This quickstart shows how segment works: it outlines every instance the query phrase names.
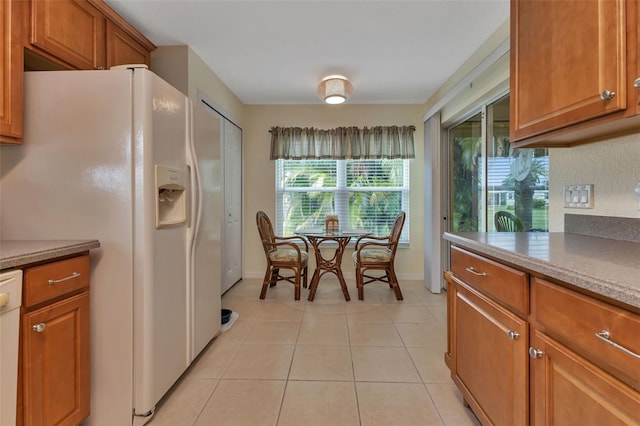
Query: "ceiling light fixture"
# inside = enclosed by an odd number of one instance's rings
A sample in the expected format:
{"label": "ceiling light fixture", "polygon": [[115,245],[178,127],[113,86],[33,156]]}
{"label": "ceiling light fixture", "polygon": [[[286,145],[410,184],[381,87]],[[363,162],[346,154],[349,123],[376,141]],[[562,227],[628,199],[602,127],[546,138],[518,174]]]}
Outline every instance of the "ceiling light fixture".
{"label": "ceiling light fixture", "polygon": [[317,91],[318,96],[328,104],[339,104],[345,102],[353,94],[353,86],[344,76],[333,75],[323,79],[318,86]]}

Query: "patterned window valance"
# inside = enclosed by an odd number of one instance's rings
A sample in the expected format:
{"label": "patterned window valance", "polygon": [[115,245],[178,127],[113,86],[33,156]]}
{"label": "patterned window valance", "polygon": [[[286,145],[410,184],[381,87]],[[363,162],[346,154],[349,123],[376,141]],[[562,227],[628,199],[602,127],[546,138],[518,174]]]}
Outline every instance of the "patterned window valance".
{"label": "patterned window valance", "polygon": [[310,127],[303,128],[297,127],[272,127],[270,131],[271,135],[271,160],[284,159],[364,159],[395,158],[410,159],[415,158],[413,134],[415,130],[415,126],[378,126],[370,128],[344,127],[339,127],[332,129],[318,129]]}

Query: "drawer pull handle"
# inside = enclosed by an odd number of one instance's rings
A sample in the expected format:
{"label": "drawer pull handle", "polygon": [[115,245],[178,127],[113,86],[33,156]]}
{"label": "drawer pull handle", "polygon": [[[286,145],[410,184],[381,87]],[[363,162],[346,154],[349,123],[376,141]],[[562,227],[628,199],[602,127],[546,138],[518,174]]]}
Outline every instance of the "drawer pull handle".
{"label": "drawer pull handle", "polygon": [[610,334],[607,330],[603,330],[595,333],[596,337],[600,339],[606,343],[616,348],[633,357],[640,359],[640,355],[635,353],[632,351],[616,343],[610,339]]}
{"label": "drawer pull handle", "polygon": [[46,324],[44,323],[38,323],[40,324],[33,325],[32,328],[35,331],[39,333],[41,333],[45,330],[46,326]]}
{"label": "drawer pull handle", "polygon": [[486,272],[478,272],[472,267],[467,267],[466,270],[471,273],[477,276],[485,276],[487,275]]}
{"label": "drawer pull handle", "polygon": [[73,272],[72,275],[69,276],[61,279],[56,280],[50,279],[48,280],[48,284],[51,285],[69,280],[75,278],[79,277],[82,274],[75,272]]}
{"label": "drawer pull handle", "polygon": [[10,295],[7,293],[0,293],[0,308],[3,308],[9,304],[10,299]]}
{"label": "drawer pull handle", "polygon": [[530,357],[535,359],[538,358],[542,358],[543,356],[543,351],[530,347],[528,352]]}
{"label": "drawer pull handle", "polygon": [[510,330],[508,330],[507,333],[508,338],[511,340],[517,340],[520,336],[520,334],[518,332]]}

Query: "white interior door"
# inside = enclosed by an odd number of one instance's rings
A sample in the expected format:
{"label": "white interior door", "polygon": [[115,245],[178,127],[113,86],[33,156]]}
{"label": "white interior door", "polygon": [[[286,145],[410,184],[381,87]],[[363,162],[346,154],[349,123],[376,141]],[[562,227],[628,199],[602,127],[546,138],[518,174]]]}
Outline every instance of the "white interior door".
{"label": "white interior door", "polygon": [[241,268],[242,262],[242,137],[242,130],[231,122],[225,119],[223,124],[224,140],[224,216],[224,243],[222,284],[221,289],[223,293],[242,278]]}

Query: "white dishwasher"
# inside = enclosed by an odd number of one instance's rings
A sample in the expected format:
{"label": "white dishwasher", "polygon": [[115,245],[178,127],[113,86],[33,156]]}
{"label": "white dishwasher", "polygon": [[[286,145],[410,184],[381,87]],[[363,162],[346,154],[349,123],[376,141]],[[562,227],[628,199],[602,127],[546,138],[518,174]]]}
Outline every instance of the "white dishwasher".
{"label": "white dishwasher", "polygon": [[14,270],[8,272],[0,273],[0,425],[15,425],[16,419],[17,387],[18,347],[20,312],[22,289],[22,270]]}

